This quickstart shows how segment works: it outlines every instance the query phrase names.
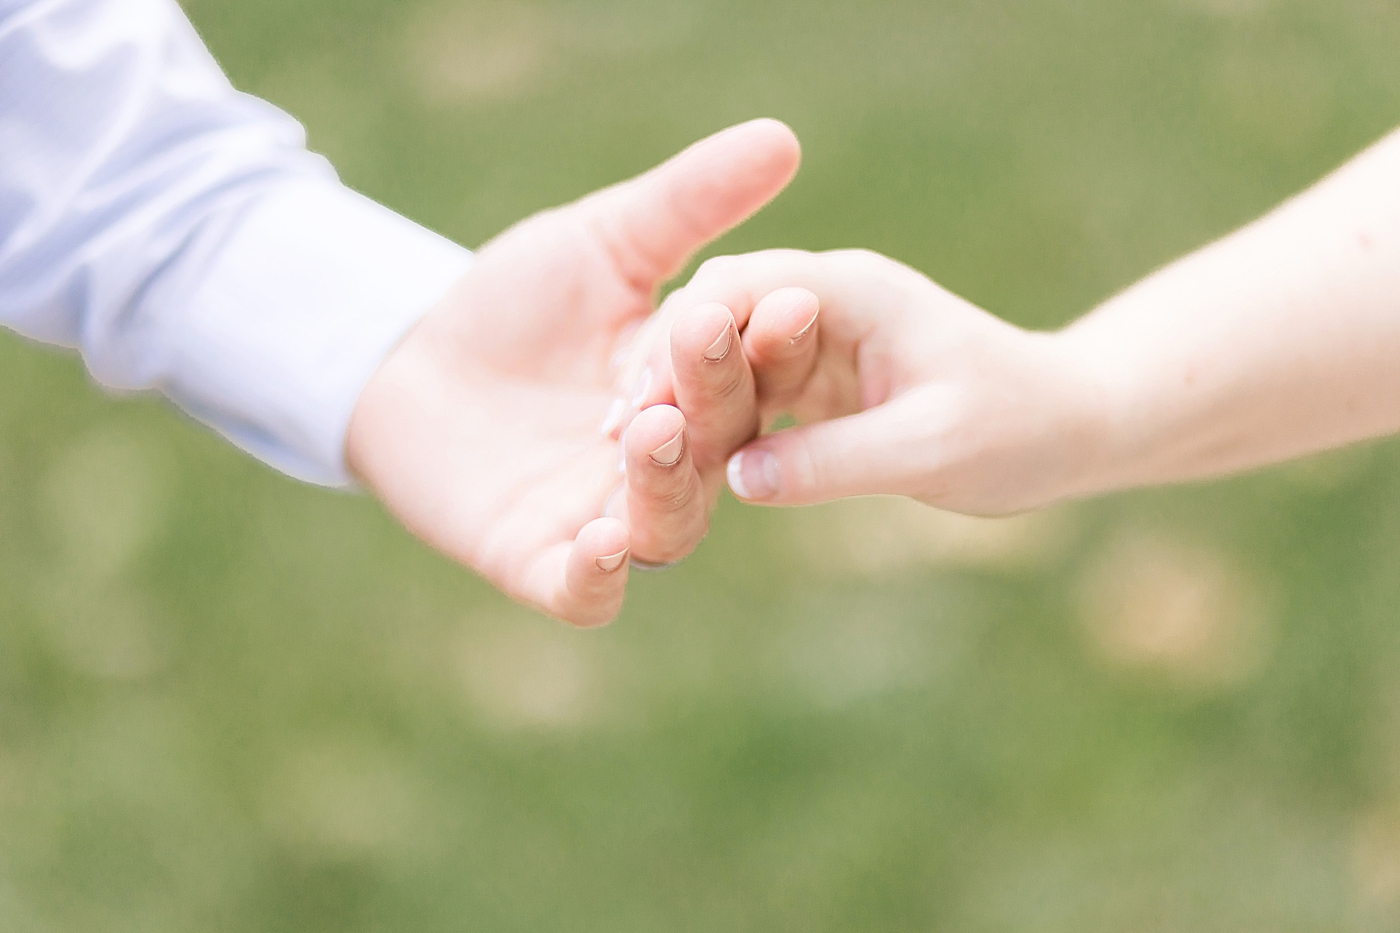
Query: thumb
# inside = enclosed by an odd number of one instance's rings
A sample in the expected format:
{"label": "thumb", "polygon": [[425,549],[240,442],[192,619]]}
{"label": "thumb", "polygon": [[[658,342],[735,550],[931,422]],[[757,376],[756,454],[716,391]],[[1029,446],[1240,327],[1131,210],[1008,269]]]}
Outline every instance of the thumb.
{"label": "thumb", "polygon": [[801,159],[800,146],[791,129],[779,121],[762,119],[734,126],[697,143],[660,166],[640,176],[584,198],[576,205],[603,239],[627,280],[652,287],[676,275],[701,247],[746,220],[783,190],[796,173]]}
{"label": "thumb", "polygon": [[854,415],[776,432],[751,443],[730,458],[727,470],[728,485],[738,498],[752,503],[771,505],[808,505],[851,496],[886,494],[910,494],[925,485],[936,466],[934,460],[941,445],[930,434],[928,406],[911,393]]}

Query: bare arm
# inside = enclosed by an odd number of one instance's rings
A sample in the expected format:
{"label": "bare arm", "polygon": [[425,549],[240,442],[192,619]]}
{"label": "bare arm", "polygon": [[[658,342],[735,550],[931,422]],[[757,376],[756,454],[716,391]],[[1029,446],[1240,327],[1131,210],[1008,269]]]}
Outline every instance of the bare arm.
{"label": "bare arm", "polygon": [[1154,274],[1077,322],[1061,335],[1068,349],[1102,376],[1106,419],[1100,447],[1075,493],[1177,481],[1237,471],[1400,430],[1400,134],[1395,132],[1317,185],[1260,220]]}
{"label": "bare arm", "polygon": [[[713,261],[677,296],[671,356],[686,352],[676,341],[717,303],[730,309],[743,332],[759,411],[790,409],[808,423],[752,441],[729,461],[729,485],[745,500],[782,505],[877,493],[906,494],[954,511],[998,514],[1126,487],[1184,481],[1242,470],[1400,430],[1400,133],[1395,133],[1272,214],[1154,274],[1057,334],[1033,333],[1008,325],[892,260],[859,250],[820,254],[778,251]],[[811,291],[820,305],[819,350],[801,359],[806,382],[766,398],[776,364],[759,351],[771,328],[761,311],[766,298],[787,287]],[[655,384],[673,383],[683,411],[699,422],[724,409],[683,366]]]}

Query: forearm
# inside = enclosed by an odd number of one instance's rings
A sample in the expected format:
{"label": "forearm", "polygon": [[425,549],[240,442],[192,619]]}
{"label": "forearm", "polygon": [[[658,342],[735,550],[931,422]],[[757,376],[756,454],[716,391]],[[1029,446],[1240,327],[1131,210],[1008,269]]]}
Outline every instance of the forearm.
{"label": "forearm", "polygon": [[1309,191],[1235,234],[1163,269],[1094,311],[1058,336],[1066,351],[1099,382],[1096,443],[1074,496],[1128,487],[1188,480],[1242,470],[1400,430],[1400,133],[1394,133]]}

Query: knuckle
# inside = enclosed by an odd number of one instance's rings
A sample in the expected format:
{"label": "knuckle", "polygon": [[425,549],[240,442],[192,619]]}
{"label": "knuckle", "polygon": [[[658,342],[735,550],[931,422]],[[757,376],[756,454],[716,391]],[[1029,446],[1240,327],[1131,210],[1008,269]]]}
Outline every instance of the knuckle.
{"label": "knuckle", "polygon": [[730,256],[712,257],[701,264],[692,281],[704,283],[724,278],[737,265],[737,258]]}
{"label": "knuckle", "polygon": [[743,355],[734,352],[724,364],[712,368],[706,381],[706,393],[715,401],[731,401],[745,392],[750,383],[749,373],[744,366],[736,364]]}
{"label": "knuckle", "polygon": [[758,396],[761,404],[766,410],[775,408],[785,410],[799,400],[805,380],[801,374],[789,366],[781,370],[775,370],[763,378],[758,385]]}
{"label": "knuckle", "polygon": [[868,249],[860,248],[854,248],[840,251],[835,258],[853,272],[867,274],[884,268],[887,262],[883,256]]}
{"label": "knuckle", "polygon": [[795,266],[814,254],[803,250],[788,248],[773,248],[749,255],[755,260],[767,265]]}
{"label": "knuckle", "polygon": [[660,564],[671,564],[679,562],[691,554],[708,532],[708,516],[700,516],[694,524],[668,535],[658,535],[653,538],[643,552],[647,561]]}
{"label": "knuckle", "polygon": [[669,481],[657,483],[643,492],[654,510],[667,514],[687,511],[696,499],[693,476],[688,476],[678,482],[668,477]]}
{"label": "knuckle", "polygon": [[693,498],[688,487],[665,490],[656,495],[656,503],[667,512],[680,512],[686,510]]}

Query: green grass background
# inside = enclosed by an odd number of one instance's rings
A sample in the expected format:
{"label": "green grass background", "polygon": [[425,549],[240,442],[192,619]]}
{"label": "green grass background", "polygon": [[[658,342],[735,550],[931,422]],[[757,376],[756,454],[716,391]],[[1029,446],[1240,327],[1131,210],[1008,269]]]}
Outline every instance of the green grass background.
{"label": "green grass background", "polygon": [[[1400,925],[1400,446],[1384,443],[1222,483],[1115,497],[1000,526],[968,525],[880,503],[781,513],[722,506],[705,547],[681,568],[637,579],[623,619],[603,633],[579,634],[530,615],[411,540],[370,500],[299,486],[244,458],[155,399],[111,399],[92,387],[77,361],[0,336],[0,930],[10,933],[217,931],[1023,931],[1027,933],[1388,931]],[[237,84],[294,112],[350,184],[470,246],[528,214],[644,169],[700,135],[754,115],[787,119],[806,143],[806,167],[788,194],[717,248],[868,246],[892,254],[1014,322],[1047,328],[1069,320],[1157,265],[1255,216],[1400,122],[1400,7],[1385,0],[762,0],[557,0],[520,4],[426,0],[191,0],[189,13]]]}

